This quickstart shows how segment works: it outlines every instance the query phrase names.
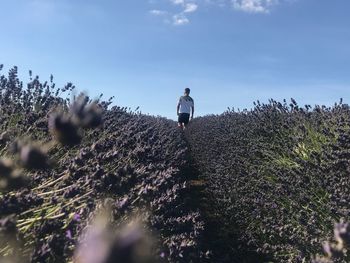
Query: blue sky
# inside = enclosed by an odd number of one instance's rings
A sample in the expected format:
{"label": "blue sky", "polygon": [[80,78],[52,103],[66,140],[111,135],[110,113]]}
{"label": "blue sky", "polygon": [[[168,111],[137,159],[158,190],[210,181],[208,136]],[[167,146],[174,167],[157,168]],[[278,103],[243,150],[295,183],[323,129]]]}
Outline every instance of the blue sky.
{"label": "blue sky", "polygon": [[346,103],[350,100],[350,6],[350,0],[126,0],[0,0],[2,21],[0,40],[0,63],[5,64],[5,70],[14,65],[18,66],[23,79],[27,78],[29,68],[43,80],[53,74],[58,85],[71,81],[81,90],[94,97],[103,92],[106,98],[114,95],[116,104],[133,108],[140,106],[142,112],[176,119],[176,102],[186,86],[190,87],[196,104],[197,115],[224,112],[228,107],[251,108],[254,100],[267,101],[270,97],[279,100],[292,97],[302,104],[322,104],[331,105],[342,97]]}

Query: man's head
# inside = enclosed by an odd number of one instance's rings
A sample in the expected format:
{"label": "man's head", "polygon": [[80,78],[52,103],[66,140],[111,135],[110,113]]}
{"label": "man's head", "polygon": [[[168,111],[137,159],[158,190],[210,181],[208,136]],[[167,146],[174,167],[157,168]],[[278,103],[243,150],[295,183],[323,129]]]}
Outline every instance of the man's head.
{"label": "man's head", "polygon": [[184,92],[185,96],[189,96],[190,92],[190,89],[188,88],[186,88]]}

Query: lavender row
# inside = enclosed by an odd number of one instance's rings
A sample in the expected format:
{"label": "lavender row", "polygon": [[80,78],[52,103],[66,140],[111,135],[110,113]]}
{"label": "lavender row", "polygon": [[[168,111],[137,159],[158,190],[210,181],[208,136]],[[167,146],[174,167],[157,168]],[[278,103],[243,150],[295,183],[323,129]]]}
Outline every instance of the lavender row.
{"label": "lavender row", "polygon": [[207,182],[206,187],[207,204],[203,207],[203,213],[210,215],[211,232],[217,233],[215,242],[210,242],[213,247],[214,259],[220,262],[310,262],[314,255],[322,254],[321,243],[331,237],[333,224],[343,219],[349,221],[350,197],[349,193],[350,141],[349,131],[350,123],[350,107],[342,102],[331,107],[306,105],[302,108],[292,99],[291,103],[281,103],[271,100],[266,104],[256,103],[255,108],[251,110],[238,111],[230,110],[221,115],[208,116],[195,119],[189,127],[187,133],[192,155],[200,171],[202,180]]}
{"label": "lavender row", "polygon": [[[84,263],[111,262],[156,262],[196,262],[206,255],[201,251],[199,242],[204,228],[204,223],[197,208],[189,205],[186,200],[190,199],[191,191],[184,171],[189,169],[188,156],[188,149],[181,132],[177,130],[174,122],[161,118],[152,117],[133,112],[128,109],[110,105],[112,101],[92,100],[84,95],[74,96],[75,86],[69,82],[64,88],[56,88],[52,76],[49,82],[40,82],[39,77],[32,77],[26,88],[17,76],[17,68],[12,68],[7,76],[0,76],[0,129],[1,133],[0,144],[1,159],[0,166],[1,187],[0,202],[0,255],[2,259],[24,262],[68,262],[72,261]],[[80,256],[77,247],[89,247],[91,244],[102,244],[110,249],[98,251],[94,262]],[[108,211],[108,228],[90,236],[97,215],[102,211]],[[149,257],[138,255],[139,250],[138,245],[146,239],[150,247]],[[123,242],[129,243],[129,247],[122,248]],[[130,230],[129,224],[139,225]]]}

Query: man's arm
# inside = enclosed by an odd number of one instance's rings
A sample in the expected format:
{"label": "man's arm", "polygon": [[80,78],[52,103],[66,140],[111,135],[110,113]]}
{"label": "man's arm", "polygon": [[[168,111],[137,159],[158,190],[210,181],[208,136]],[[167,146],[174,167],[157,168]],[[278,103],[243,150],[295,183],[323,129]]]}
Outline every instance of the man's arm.
{"label": "man's arm", "polygon": [[193,119],[194,113],[194,104],[192,107],[192,112],[191,119]]}
{"label": "man's arm", "polygon": [[177,107],[177,115],[179,115],[180,103],[181,102],[178,102]]}

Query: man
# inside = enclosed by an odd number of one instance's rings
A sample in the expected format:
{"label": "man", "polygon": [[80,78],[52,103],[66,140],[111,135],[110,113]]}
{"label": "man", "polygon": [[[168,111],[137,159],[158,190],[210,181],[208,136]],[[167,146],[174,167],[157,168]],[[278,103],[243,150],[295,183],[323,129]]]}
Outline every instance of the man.
{"label": "man", "polygon": [[187,126],[190,120],[190,114],[191,116],[191,120],[193,119],[194,111],[194,103],[193,99],[189,96],[190,92],[190,88],[186,88],[184,94],[184,96],[181,96],[178,103],[177,108],[178,122],[178,126],[183,129]]}

